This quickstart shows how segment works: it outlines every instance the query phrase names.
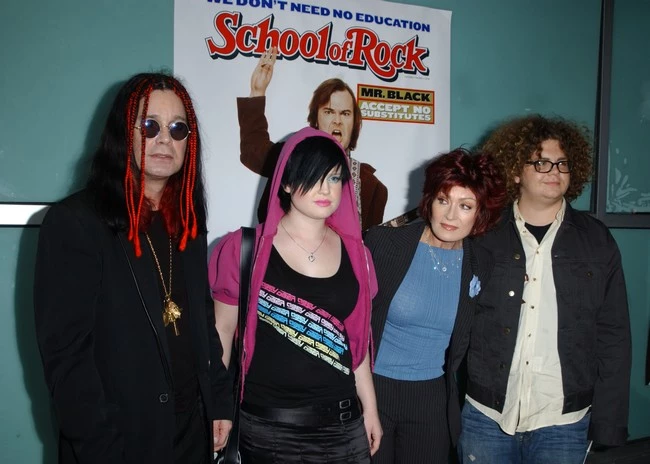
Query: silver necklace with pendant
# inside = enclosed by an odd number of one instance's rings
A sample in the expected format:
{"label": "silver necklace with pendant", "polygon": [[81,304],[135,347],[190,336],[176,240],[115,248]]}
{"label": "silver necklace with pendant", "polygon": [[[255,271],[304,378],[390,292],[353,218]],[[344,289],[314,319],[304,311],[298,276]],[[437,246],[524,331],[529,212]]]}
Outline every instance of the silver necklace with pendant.
{"label": "silver necklace with pendant", "polygon": [[[447,264],[442,262],[436,255],[433,248],[439,248],[427,242],[430,241],[427,239],[426,243],[428,247],[429,254],[431,257],[433,264],[433,269],[439,272],[446,276],[449,274],[446,274],[450,267],[460,269],[462,256],[458,256],[457,258],[453,258],[451,264]],[[433,237],[435,237],[431,229],[428,229],[428,233]]]}
{"label": "silver necklace with pendant", "polygon": [[297,242],[291,235],[283,225],[282,221],[279,222],[282,228],[288,236],[297,246],[308,254],[307,258],[309,262],[314,262],[316,259],[315,254],[320,248],[324,242],[328,232],[330,228],[326,227],[326,228],[320,243],[314,250],[310,252],[310,251],[306,249]]}
{"label": "silver necklace with pendant", "polygon": [[433,264],[433,269],[443,274],[444,275],[448,275],[447,272],[450,268],[459,269],[461,262],[461,256],[452,259],[451,263],[448,264],[443,262],[436,254],[433,249],[434,247],[428,244],[428,248]]}

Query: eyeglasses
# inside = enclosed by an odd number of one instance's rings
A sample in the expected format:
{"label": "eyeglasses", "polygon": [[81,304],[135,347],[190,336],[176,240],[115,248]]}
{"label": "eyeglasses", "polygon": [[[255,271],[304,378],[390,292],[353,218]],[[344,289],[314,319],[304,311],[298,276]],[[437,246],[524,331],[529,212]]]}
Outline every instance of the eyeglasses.
{"label": "eyeglasses", "polygon": [[536,160],[528,161],[525,164],[534,166],[534,169],[539,173],[546,173],[551,172],[554,166],[557,166],[559,173],[570,173],[571,169],[570,164],[568,160],[563,160],[556,162],[552,162],[549,160],[538,159],[540,160]]}
{"label": "eyeglasses", "polygon": [[[167,127],[172,140],[179,141],[185,140],[191,132],[187,124],[181,121],[171,123]],[[154,138],[158,136],[161,130],[160,124],[155,119],[146,119],[144,122],[144,133],[147,138]],[[142,126],[133,126],[137,129],[142,129]]]}

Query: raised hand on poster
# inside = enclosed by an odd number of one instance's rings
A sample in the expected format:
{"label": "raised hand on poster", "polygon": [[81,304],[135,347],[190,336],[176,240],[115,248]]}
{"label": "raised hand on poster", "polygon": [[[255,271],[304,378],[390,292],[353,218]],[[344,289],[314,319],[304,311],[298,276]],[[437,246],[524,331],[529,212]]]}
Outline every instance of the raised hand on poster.
{"label": "raised hand on poster", "polygon": [[251,90],[250,97],[265,96],[266,90],[272,78],[274,65],[277,57],[277,47],[272,47],[264,52],[261,56],[256,67],[255,67],[251,76]]}

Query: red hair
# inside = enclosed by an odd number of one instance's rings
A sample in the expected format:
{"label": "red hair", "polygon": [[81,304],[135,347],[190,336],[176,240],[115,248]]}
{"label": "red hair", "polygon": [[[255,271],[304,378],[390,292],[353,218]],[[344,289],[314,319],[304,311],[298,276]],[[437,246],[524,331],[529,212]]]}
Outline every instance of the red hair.
{"label": "red hair", "polygon": [[476,219],[470,235],[475,236],[483,234],[497,223],[506,202],[506,191],[504,179],[489,155],[482,153],[473,154],[462,148],[457,148],[449,153],[441,155],[428,164],[425,170],[425,178],[422,197],[418,209],[420,215],[429,227],[433,202],[440,193],[448,194],[451,189],[456,186],[467,188],[473,192],[476,197],[478,205]]}
{"label": "red hair", "polygon": [[[142,255],[139,234],[140,229],[146,230],[151,220],[151,208],[143,208],[143,204],[148,204],[144,196],[144,182],[146,138],[144,132],[144,123],[147,113],[150,95],[153,90],[171,90],[180,98],[184,106],[190,131],[183,166],[180,172],[170,177],[163,192],[159,207],[162,213],[167,231],[171,236],[179,240],[178,250],[184,251],[188,238],[197,238],[197,220],[194,205],[193,193],[197,175],[197,144],[198,131],[197,120],[191,100],[186,90],[171,79],[163,81],[149,79],[142,81],[130,95],[126,111],[126,121],[127,159],[124,180],[124,187],[128,219],[128,239],[133,242],[136,256]],[[137,124],[137,117],[140,101],[142,101],[141,126],[141,150],[140,169],[138,170],[134,159],[133,140],[133,129]]]}

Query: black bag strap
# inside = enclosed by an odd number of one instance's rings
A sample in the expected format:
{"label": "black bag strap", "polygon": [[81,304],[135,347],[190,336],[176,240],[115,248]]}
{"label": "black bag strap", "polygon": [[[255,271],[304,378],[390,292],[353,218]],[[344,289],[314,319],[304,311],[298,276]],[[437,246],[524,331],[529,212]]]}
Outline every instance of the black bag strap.
{"label": "black bag strap", "polygon": [[235,403],[233,418],[233,424],[226,447],[221,458],[218,462],[221,464],[239,464],[241,461],[238,451],[239,443],[239,426],[241,385],[241,371],[242,365],[244,332],[246,324],[246,319],[248,307],[251,275],[254,251],[255,237],[255,229],[248,227],[241,227],[242,234],[240,258],[240,272],[238,308],[238,325],[236,353],[236,357],[231,356],[231,362],[236,359],[236,364],[233,370],[235,377],[235,387],[234,391]]}

